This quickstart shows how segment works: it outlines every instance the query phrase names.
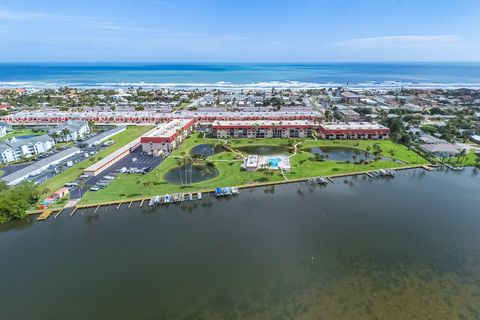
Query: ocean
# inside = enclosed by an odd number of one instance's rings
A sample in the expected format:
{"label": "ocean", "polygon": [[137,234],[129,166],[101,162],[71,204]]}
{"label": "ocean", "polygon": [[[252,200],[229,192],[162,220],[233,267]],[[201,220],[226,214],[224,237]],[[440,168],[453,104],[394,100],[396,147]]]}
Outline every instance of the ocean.
{"label": "ocean", "polygon": [[255,89],[282,88],[299,89],[347,86],[354,89],[369,89],[373,88],[384,89],[404,87],[409,88],[480,88],[480,63],[327,63],[305,64],[249,64],[231,63],[211,64],[191,63],[187,64],[135,63],[0,63],[0,88],[53,88],[61,86],[68,86],[82,88],[126,88],[130,87],[186,89],[199,88],[242,89]]}

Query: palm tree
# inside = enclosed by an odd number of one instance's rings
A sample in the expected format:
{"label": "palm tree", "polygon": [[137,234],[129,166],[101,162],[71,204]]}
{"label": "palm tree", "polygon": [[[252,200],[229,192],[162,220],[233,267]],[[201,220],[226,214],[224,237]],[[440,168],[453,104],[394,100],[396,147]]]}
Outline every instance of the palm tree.
{"label": "palm tree", "polygon": [[181,168],[182,170],[183,161],[181,159],[177,159],[176,163],[179,169],[179,173],[181,184],[182,186],[183,184],[182,173]]}
{"label": "palm tree", "polygon": [[61,130],[61,136],[63,137],[64,141],[67,141],[68,136],[72,133],[71,132],[68,128],[65,128]]}
{"label": "palm tree", "polygon": [[346,160],[347,168],[348,170],[349,166],[349,164],[352,162],[350,160]]}

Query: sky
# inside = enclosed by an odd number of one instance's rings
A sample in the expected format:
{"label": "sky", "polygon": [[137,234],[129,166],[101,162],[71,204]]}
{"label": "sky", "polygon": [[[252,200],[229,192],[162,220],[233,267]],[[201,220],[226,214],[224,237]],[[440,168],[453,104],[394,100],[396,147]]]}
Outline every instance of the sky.
{"label": "sky", "polygon": [[0,62],[81,61],[194,62],[343,62],[426,61],[480,61],[480,1],[475,0],[248,0],[44,0],[0,0]]}

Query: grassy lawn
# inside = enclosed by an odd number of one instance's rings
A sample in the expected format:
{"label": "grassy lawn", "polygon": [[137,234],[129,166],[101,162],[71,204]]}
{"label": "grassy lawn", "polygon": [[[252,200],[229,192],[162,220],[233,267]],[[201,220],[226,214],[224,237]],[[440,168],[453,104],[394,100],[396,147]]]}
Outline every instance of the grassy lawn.
{"label": "grassy lawn", "polygon": [[130,126],[124,131],[119,133],[111,138],[116,143],[107,148],[90,158],[79,163],[40,185],[40,189],[47,189],[53,192],[57,190],[65,184],[74,180],[84,172],[82,171],[95,162],[100,160],[109,154],[125,145],[136,138],[137,138],[149,130],[153,128],[153,126]]}
{"label": "grassy lawn", "polygon": [[44,131],[35,131],[35,132],[31,129],[26,128],[22,129],[15,129],[11,132],[4,136],[0,138],[0,141],[5,141],[13,137],[25,136],[34,135],[41,135],[47,133]]}
{"label": "grassy lawn", "polygon": [[476,166],[477,164],[476,159],[480,157],[473,152],[475,151],[471,151],[468,153],[463,157],[459,157],[453,156],[455,157],[442,158],[443,162],[454,166]]}
{"label": "grassy lawn", "polygon": [[[224,152],[208,157],[208,160],[212,161],[219,172],[217,177],[207,181],[195,183],[191,186],[183,186],[170,184],[162,178],[168,171],[177,167],[176,158],[184,152],[188,153],[192,147],[199,144],[219,142],[213,139],[209,140],[202,138],[200,134],[194,134],[188,139],[156,168],[146,175],[131,175],[121,174],[105,189],[95,192],[87,192],[82,199],[81,204],[89,204],[112,201],[120,199],[137,198],[145,196],[151,196],[179,192],[189,192],[212,189],[216,187],[247,185],[279,181],[286,181],[279,171],[267,172],[248,172],[240,169],[241,157],[232,152]],[[298,179],[323,175],[323,176],[354,172],[373,170],[383,168],[394,168],[418,164],[427,164],[426,160],[404,146],[396,144],[391,141],[339,141],[309,140],[302,143],[302,148],[317,146],[346,146],[365,150],[369,145],[372,149],[374,143],[379,143],[383,151],[385,157],[393,157],[389,152],[393,150],[394,158],[405,163],[381,160],[368,164],[350,164],[342,162],[330,161],[318,162],[313,160],[313,155],[306,151],[301,151],[290,158],[292,170],[286,173],[288,179]],[[229,141],[233,148],[251,145],[276,145],[289,146],[289,139],[234,139]]]}

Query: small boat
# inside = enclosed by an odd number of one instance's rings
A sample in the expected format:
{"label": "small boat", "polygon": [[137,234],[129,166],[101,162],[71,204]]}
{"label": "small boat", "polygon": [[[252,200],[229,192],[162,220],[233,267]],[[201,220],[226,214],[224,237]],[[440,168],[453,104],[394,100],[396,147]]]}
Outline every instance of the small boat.
{"label": "small boat", "polygon": [[224,195],[227,196],[232,195],[232,192],[230,187],[226,187],[224,188],[223,189]]}
{"label": "small boat", "polygon": [[232,186],[231,191],[233,195],[237,195],[239,194],[239,190],[238,187],[233,187]]}
{"label": "small boat", "polygon": [[158,205],[159,203],[160,205],[160,196],[158,195],[156,196],[155,196],[154,200],[154,204]]}
{"label": "small boat", "polygon": [[151,198],[148,205],[151,206],[155,205],[154,204],[154,198]]}
{"label": "small boat", "polygon": [[216,197],[220,197],[224,196],[224,194],[222,188],[216,188],[215,191],[215,195]]}
{"label": "small boat", "polygon": [[168,204],[172,202],[172,198],[171,195],[167,195],[169,194],[165,195],[164,200],[164,204]]}

